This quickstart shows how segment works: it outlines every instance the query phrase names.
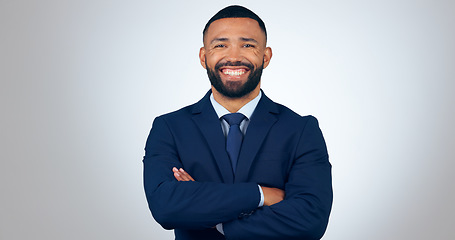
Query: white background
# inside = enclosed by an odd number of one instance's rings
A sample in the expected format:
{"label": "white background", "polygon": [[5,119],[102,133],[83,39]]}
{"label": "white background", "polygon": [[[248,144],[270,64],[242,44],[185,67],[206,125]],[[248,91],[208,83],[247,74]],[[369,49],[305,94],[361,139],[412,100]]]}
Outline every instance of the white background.
{"label": "white background", "polygon": [[317,117],[327,142],[333,169],[334,202],[329,227],[323,240],[349,240],[454,239],[455,190],[453,173],[455,140],[455,3],[449,0],[319,1],[110,1],[104,0],[66,1],[0,0],[0,161],[0,240],[31,239],[138,239],[173,239],[172,231],[165,231],[154,221],[149,212],[142,187],[142,158],[146,137],[155,117],[195,102],[201,98],[209,88],[209,82],[198,60],[198,51],[202,44],[202,29],[210,17],[222,8],[233,3],[239,3],[253,10],[265,21],[274,55],[263,75],[263,89],[269,97],[303,115],[311,114]]}

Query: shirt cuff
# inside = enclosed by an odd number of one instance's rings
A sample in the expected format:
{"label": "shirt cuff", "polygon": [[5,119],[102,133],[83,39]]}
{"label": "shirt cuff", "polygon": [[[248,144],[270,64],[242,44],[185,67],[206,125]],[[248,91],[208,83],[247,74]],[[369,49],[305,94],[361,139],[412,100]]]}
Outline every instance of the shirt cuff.
{"label": "shirt cuff", "polygon": [[224,235],[224,232],[222,223],[220,223],[216,225],[216,229],[222,234]]}
{"label": "shirt cuff", "polygon": [[262,207],[264,204],[264,195],[261,187],[259,186],[261,185],[258,185],[260,194],[260,201],[258,207]]}

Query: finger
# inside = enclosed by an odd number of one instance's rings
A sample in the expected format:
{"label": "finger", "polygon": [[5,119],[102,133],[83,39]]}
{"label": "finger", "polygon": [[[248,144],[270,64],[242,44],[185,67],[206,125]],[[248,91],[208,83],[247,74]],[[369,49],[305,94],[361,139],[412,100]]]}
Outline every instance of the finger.
{"label": "finger", "polygon": [[174,177],[179,181],[194,181],[191,176],[187,173],[181,168],[180,169],[180,170],[175,167],[171,170],[174,172]]}
{"label": "finger", "polygon": [[176,179],[176,180],[180,181],[184,181],[182,177],[178,172],[174,172],[174,176]]}
{"label": "finger", "polygon": [[178,173],[179,173],[179,174],[182,178],[184,181],[191,181],[189,174],[187,173],[182,169],[180,169]]}
{"label": "finger", "polygon": [[195,181],[191,176],[191,175],[186,172],[183,168],[180,168],[180,172],[182,176],[183,175],[186,180],[187,178],[187,181]]}
{"label": "finger", "polygon": [[177,168],[175,167],[173,167],[172,170],[174,174],[173,174],[176,180],[181,181],[183,181],[183,179],[180,174]]}

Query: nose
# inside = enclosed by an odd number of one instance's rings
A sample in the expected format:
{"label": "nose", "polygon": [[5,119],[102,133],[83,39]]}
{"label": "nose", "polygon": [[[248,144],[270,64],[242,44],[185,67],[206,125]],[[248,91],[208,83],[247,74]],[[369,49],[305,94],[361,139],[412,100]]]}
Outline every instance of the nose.
{"label": "nose", "polygon": [[234,62],[241,61],[243,59],[241,51],[239,47],[235,47],[233,46],[229,48],[226,56],[226,60],[229,61]]}

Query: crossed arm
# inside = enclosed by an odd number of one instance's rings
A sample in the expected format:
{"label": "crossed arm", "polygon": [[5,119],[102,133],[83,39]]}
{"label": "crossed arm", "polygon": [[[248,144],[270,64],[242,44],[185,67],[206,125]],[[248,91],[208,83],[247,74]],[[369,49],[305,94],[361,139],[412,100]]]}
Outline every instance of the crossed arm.
{"label": "crossed arm", "polygon": [[[282,190],[277,188],[272,188],[268,187],[260,186],[264,195],[264,206],[270,206],[279,202],[283,200],[286,193]],[[188,174],[183,168],[177,169],[175,166],[172,170],[175,178],[179,181],[195,181],[190,174]]]}
{"label": "crossed arm", "polygon": [[[223,223],[223,229],[227,239],[319,239],[325,230],[330,212],[332,200],[330,165],[324,141],[316,122],[315,118],[309,119],[301,137],[305,141],[299,141],[295,151],[293,165],[286,177],[285,190],[262,187],[265,202],[263,207],[258,208],[260,197],[257,183],[251,182],[230,184],[206,181],[196,181],[187,173],[183,169],[170,128],[159,118],[155,122],[146,145],[146,155],[144,159],[144,187],[151,212],[155,218],[164,228],[169,229],[177,228],[194,230],[211,228],[219,223]],[[255,212],[245,217],[238,217],[251,211]]]}

